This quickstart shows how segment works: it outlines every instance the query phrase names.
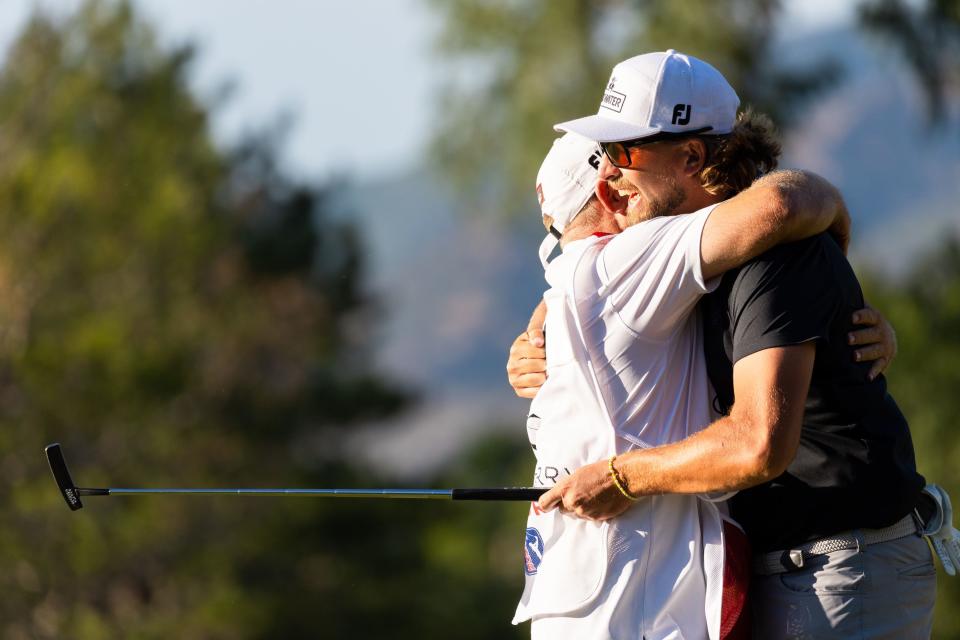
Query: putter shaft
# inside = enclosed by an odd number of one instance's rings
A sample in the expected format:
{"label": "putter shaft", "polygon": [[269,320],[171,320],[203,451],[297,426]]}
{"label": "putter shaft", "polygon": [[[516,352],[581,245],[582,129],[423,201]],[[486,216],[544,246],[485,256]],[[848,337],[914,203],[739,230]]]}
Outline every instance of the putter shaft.
{"label": "putter shaft", "polygon": [[303,496],[326,497],[359,498],[452,499],[454,489],[308,489],[284,488],[119,488],[93,489],[77,488],[79,495],[141,495],[164,494],[266,496]]}
{"label": "putter shaft", "polygon": [[489,501],[535,501],[548,489],[544,487],[463,488],[445,489],[338,489],[262,488],[86,488],[76,487],[67,467],[60,445],[54,442],[45,448],[46,457],[58,488],[71,510],[77,510],[83,507],[80,496],[143,495],[163,495],[167,494],[194,495],[289,496],[301,496],[347,498],[429,499]]}

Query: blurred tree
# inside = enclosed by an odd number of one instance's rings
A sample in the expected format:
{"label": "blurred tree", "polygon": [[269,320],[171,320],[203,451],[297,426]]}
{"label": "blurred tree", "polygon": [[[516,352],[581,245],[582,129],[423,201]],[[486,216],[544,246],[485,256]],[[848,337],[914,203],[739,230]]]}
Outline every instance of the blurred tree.
{"label": "blurred tree", "polygon": [[[674,48],[710,61],[732,82],[744,105],[752,105],[772,115],[783,126],[803,100],[837,81],[840,67],[825,58],[799,70],[776,67],[772,53],[774,25],[780,12],[780,0],[695,0],[687,3],[664,0],[547,0],[479,2],[475,0],[430,0],[444,21],[438,44],[440,56],[453,65],[440,94],[439,125],[434,141],[436,165],[480,201],[513,213],[524,212],[533,201],[532,180],[554,134],[551,124],[596,111],[602,87],[615,63],[639,52]],[[464,69],[481,70],[465,78]]]}
{"label": "blurred tree", "polygon": [[907,2],[903,0],[867,0],[859,6],[860,23],[867,31],[892,44],[906,61],[926,97],[930,120],[934,123],[943,122],[951,116],[957,117],[960,113],[950,111],[951,102],[956,107],[960,90],[960,0],[924,0],[920,2]]}
{"label": "blurred tree", "polygon": [[[953,237],[922,260],[903,281],[882,284],[875,278],[864,279],[867,298],[885,314],[896,328],[900,349],[899,355],[888,373],[889,388],[910,422],[919,469],[929,481],[944,486],[952,496],[954,505],[960,504],[960,470],[957,465],[960,455],[960,440],[955,423],[960,411],[960,326],[960,237]],[[940,573],[933,637],[941,639],[960,638],[960,581]]]}
{"label": "blurred tree", "polygon": [[[128,3],[93,0],[63,20],[36,14],[15,42],[0,72],[0,467],[9,488],[0,495],[1,635],[6,638],[130,638],[427,637],[449,634],[464,638],[509,637],[509,613],[521,581],[519,517],[506,506],[330,502],[303,500],[90,499],[87,510],[71,515],[55,492],[41,453],[44,443],[62,440],[76,476],[89,485],[222,485],[377,486],[379,473],[346,463],[341,428],[398,411],[409,396],[367,370],[368,301],[361,295],[362,262],[355,230],[333,217],[325,192],[290,182],[276,169],[269,146],[255,141],[229,154],[211,143],[207,110],[188,90],[191,48],[165,49]],[[504,565],[503,547],[515,553],[509,571],[490,570]]]}

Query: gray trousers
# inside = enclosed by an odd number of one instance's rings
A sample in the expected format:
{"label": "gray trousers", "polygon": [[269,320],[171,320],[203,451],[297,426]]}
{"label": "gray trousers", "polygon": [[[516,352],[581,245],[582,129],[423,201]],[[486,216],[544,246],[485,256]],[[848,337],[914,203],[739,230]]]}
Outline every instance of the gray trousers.
{"label": "gray trousers", "polygon": [[931,551],[925,539],[912,535],[904,538],[863,547],[859,550],[844,550],[805,560],[805,567],[786,573],[752,577],[750,596],[754,638],[765,640],[894,639],[899,640],[928,639],[931,633],[936,584],[936,574]]}

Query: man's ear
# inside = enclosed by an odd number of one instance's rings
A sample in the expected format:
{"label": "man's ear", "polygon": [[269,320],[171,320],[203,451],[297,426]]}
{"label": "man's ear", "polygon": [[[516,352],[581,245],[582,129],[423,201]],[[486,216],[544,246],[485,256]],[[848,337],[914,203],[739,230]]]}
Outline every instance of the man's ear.
{"label": "man's ear", "polygon": [[680,149],[682,156],[682,170],[685,176],[693,176],[700,172],[706,163],[707,153],[706,145],[703,140],[696,138],[691,138],[682,142]]}
{"label": "man's ear", "polygon": [[628,198],[620,194],[619,191],[612,187],[608,181],[602,179],[598,181],[595,192],[600,205],[604,212],[611,214],[625,214],[628,204]]}
{"label": "man's ear", "polygon": [[621,231],[625,230],[629,224],[627,218],[627,210],[629,202],[629,198],[622,195],[605,180],[600,180],[596,188],[596,193],[599,211],[602,217],[611,219],[615,227]]}

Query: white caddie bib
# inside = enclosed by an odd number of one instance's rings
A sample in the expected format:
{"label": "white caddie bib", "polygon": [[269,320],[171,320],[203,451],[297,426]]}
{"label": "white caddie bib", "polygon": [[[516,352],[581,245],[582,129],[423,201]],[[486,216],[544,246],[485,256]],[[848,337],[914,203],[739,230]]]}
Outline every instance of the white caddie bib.
{"label": "white caddie bib", "polygon": [[[537,458],[534,484],[540,486],[551,484],[587,463],[608,457],[615,451],[613,430],[597,429],[596,424],[609,424],[598,402],[591,379],[587,355],[573,338],[578,332],[576,319],[562,290],[551,289],[544,296],[548,308],[545,332],[547,337],[548,384],[543,387],[532,403],[527,429]],[[592,522],[564,515],[558,509],[544,514],[533,503],[526,528],[524,559],[525,588],[514,622],[522,621],[539,614],[557,615],[574,611],[590,604],[596,598],[604,581],[607,565],[609,524]],[[574,266],[576,262],[557,258],[553,271],[565,265]]]}
{"label": "white caddie bib", "polygon": [[[527,430],[538,461],[533,484],[547,487],[583,466],[638,447],[656,446],[681,439],[710,423],[709,394],[695,309],[697,299],[708,289],[699,273],[699,238],[709,210],[698,213],[642,223],[617,236],[593,237],[570,243],[547,268],[546,317],[547,380],[531,404]],[[524,541],[525,587],[513,623],[533,619],[535,631],[548,623],[554,637],[622,637],[612,630],[621,624],[646,638],[719,638],[724,566],[723,527],[726,505],[690,495],[667,495],[641,499],[624,514],[608,522],[594,523],[553,511],[544,514],[532,503]]]}

